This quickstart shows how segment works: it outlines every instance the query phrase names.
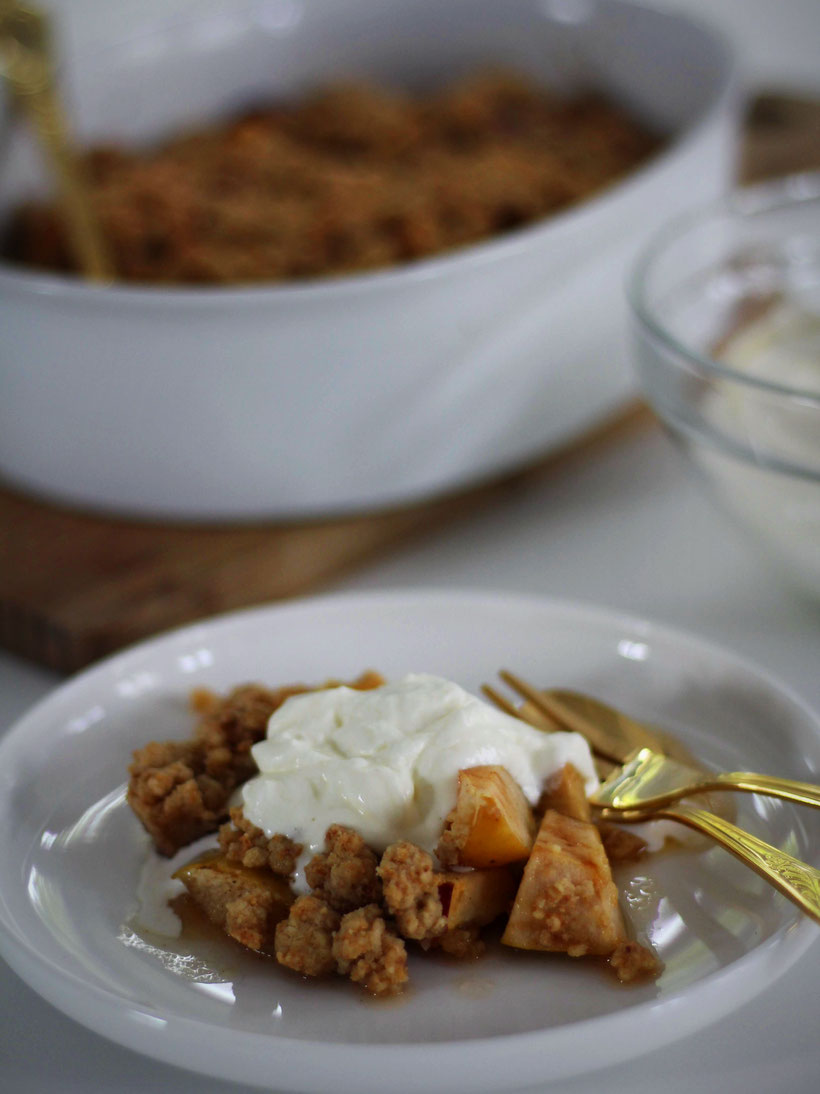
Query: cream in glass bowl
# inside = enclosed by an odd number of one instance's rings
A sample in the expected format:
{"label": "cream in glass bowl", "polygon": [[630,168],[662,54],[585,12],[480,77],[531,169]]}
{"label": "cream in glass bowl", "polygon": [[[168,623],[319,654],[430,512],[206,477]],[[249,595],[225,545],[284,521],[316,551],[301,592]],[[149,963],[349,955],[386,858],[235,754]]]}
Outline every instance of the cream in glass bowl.
{"label": "cream in glass bowl", "polygon": [[640,257],[630,284],[638,372],[648,400],[699,471],[719,505],[755,540],[776,566],[801,588],[820,598],[820,173],[794,176],[741,191],[716,204],[677,220],[659,233]]}

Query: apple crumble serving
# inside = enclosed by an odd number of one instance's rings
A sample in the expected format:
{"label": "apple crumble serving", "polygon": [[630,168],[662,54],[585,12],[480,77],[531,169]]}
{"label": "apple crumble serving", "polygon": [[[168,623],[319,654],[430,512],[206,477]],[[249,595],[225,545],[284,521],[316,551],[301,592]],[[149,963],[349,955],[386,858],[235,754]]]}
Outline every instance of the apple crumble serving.
{"label": "apple crumble serving", "polygon": [[[205,833],[217,831],[216,847],[176,870],[191,899],[213,923],[244,947],[274,956],[279,964],[307,978],[341,974],[377,997],[399,993],[408,980],[408,952],[439,951],[461,960],[476,957],[484,950],[483,928],[500,922],[502,944],[518,949],[605,958],[622,982],[656,975],[660,966],[653,953],[628,936],[609,863],[637,856],[646,848],[635,835],[622,840],[594,822],[586,795],[594,772],[586,743],[575,734],[546,734],[496,711],[448,681],[418,674],[389,685],[371,671],[350,684],[272,689],[246,684],[221,698],[200,691],[193,698],[200,720],[190,741],[147,745],[132,760],[128,799],[161,854],[170,855]],[[350,824],[349,802],[359,811],[359,825]],[[475,755],[505,762],[471,763]]]}
{"label": "apple crumble serving", "polygon": [[[361,83],[332,86],[296,101],[263,106],[237,118],[174,137],[153,149],[133,150],[114,144],[94,146],[83,157],[91,198],[120,280],[162,284],[273,282],[374,270],[460,247],[531,223],[594,194],[636,168],[658,149],[659,141],[613,103],[593,93],[562,100],[519,75],[484,71],[445,89],[421,95]],[[3,248],[8,258],[30,266],[62,271],[74,269],[64,224],[56,202],[26,201],[14,212]]]}

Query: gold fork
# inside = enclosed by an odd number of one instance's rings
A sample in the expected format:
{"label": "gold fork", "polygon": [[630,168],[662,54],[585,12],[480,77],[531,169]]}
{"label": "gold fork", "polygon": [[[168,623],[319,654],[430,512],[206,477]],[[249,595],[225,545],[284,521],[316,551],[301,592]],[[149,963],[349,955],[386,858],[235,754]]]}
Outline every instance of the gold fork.
{"label": "gold fork", "polygon": [[[820,924],[820,871],[743,830],[724,818],[683,802],[671,809],[667,806],[620,809],[605,808],[600,811],[603,818],[617,822],[630,823],[664,818],[675,821],[709,836],[762,877]],[[482,690],[502,710],[542,729],[568,729],[579,733],[586,738],[593,752],[603,757],[609,767],[619,761],[618,756],[624,746],[623,741],[610,736],[597,724],[579,715],[577,709],[570,711],[571,717],[565,718],[566,705],[509,672],[503,670],[499,675],[515,691],[527,701],[524,707],[517,707],[492,687],[485,685]]]}
{"label": "gold fork", "polygon": [[[594,805],[621,810],[661,807],[694,794],[724,790],[757,793],[820,809],[820,785],[750,772],[712,772],[700,767],[671,735],[644,725],[602,702],[572,692],[553,690],[543,693],[515,675],[502,670],[500,677],[528,701],[523,708],[517,708],[489,688],[484,690],[497,704],[500,699],[506,711],[529,721],[533,711],[550,720],[552,728],[576,731],[585,737],[596,754],[611,763],[624,765],[617,770],[602,769],[607,779],[590,799]],[[672,758],[673,751],[688,761]]]}
{"label": "gold fork", "polygon": [[633,754],[622,767],[614,771],[590,798],[593,805],[618,810],[661,808],[685,797],[710,791],[728,790],[764,794],[820,809],[820,787],[811,783],[746,772],[700,773],[646,747]]}

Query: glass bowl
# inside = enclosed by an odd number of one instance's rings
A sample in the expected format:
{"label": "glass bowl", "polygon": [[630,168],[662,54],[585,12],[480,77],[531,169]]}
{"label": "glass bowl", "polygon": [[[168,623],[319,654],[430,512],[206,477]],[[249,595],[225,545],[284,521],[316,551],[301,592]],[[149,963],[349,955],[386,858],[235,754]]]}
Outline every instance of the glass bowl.
{"label": "glass bowl", "polygon": [[755,539],[773,562],[802,588],[820,599],[820,173],[796,175],[742,191],[674,222],[657,235],[639,259],[629,285],[637,368],[645,396],[698,471],[716,502]]}

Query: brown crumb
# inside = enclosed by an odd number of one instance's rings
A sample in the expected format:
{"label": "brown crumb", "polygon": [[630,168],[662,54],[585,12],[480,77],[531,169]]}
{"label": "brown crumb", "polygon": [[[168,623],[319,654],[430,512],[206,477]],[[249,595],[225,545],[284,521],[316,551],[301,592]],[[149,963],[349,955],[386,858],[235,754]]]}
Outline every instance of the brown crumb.
{"label": "brown crumb", "polygon": [[277,924],[275,939],[275,954],[279,963],[303,975],[310,976],[326,975],[336,969],[336,961],[333,951],[333,937],[340,924],[340,915],[323,901],[313,895],[304,895],[297,898],[291,908],[287,919]]}
{"label": "brown crumb", "polygon": [[436,857],[443,868],[448,869],[459,865],[460,852],[470,831],[467,821],[455,807],[445,816],[443,828],[436,849]]}
{"label": "brown crumb", "polygon": [[326,851],[313,857],[305,869],[305,877],[315,894],[341,913],[381,901],[381,885],[377,872],[378,858],[356,831],[335,823],[328,828],[325,839]]}
{"label": "brown crumb", "polygon": [[232,937],[246,947],[257,950],[263,949],[269,936],[268,930],[269,910],[265,898],[260,894],[249,894],[227,904],[225,918],[225,930]]}
{"label": "brown crumb", "polygon": [[662,963],[651,950],[637,942],[632,940],[620,942],[609,959],[609,963],[621,982],[630,982],[637,979],[649,979],[657,977],[662,970]]}
{"label": "brown crumb", "polygon": [[486,949],[486,945],[481,937],[480,926],[474,924],[467,926],[447,929],[444,933],[433,938],[421,942],[422,948],[426,950],[439,950],[452,957],[462,960],[475,959],[483,955]]}
{"label": "brown crumb", "polygon": [[188,704],[191,711],[201,716],[207,714],[212,713],[217,707],[221,701],[219,694],[207,688],[193,688],[189,695]]}
{"label": "brown crumb", "polygon": [[373,995],[390,995],[399,992],[408,979],[406,947],[403,942],[387,924],[378,904],[370,904],[344,914],[333,941],[333,953],[336,959],[338,971],[363,987]]}
{"label": "brown crumb", "polygon": [[609,822],[598,820],[597,825],[607,857],[611,863],[635,861],[644,855],[647,849],[647,842],[635,834]]}
{"label": "brown crumb", "polygon": [[432,858],[429,854],[410,842],[402,841],[389,846],[383,854],[378,870],[383,886],[384,902],[391,915],[395,918],[399,932],[403,937],[418,940],[433,938],[445,931],[446,921],[439,893],[438,879],[434,871]]}
{"label": "brown crumb", "polygon": [[219,831],[219,844],[227,859],[249,868],[268,867],[273,873],[288,878],[294,871],[296,862],[302,851],[302,845],[281,834],[275,834],[269,839],[260,828],[255,826],[244,817],[241,807],[235,807],[230,810],[230,821],[222,825]]}

